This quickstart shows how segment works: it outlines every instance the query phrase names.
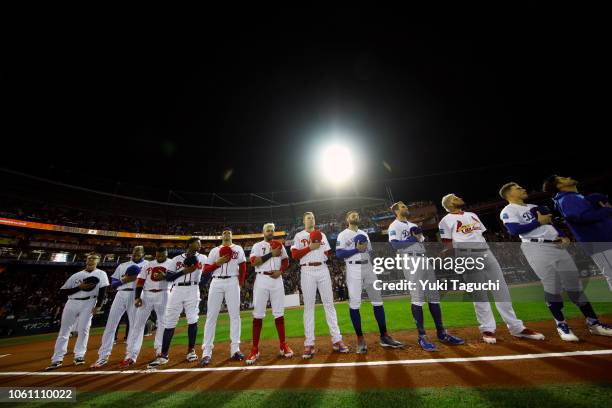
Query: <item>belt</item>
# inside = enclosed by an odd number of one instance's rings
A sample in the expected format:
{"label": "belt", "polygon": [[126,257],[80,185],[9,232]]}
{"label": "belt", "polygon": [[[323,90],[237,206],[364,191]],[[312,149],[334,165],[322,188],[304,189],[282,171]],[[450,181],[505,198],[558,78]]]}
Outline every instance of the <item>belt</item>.
{"label": "belt", "polygon": [[274,273],[267,271],[264,272],[257,272],[257,274],[261,274],[270,276],[271,275]]}
{"label": "belt", "polygon": [[357,261],[348,261],[349,264],[359,264],[361,265],[370,263],[369,262],[369,260],[361,260]]}
{"label": "belt", "polygon": [[235,276],[213,276],[213,278],[220,279],[227,279],[237,277]]}
{"label": "belt", "polygon": [[164,289],[151,289],[146,291],[156,293],[164,291]]}
{"label": "belt", "polygon": [[548,243],[558,243],[563,241],[560,239],[550,240],[533,238],[522,242],[529,242]]}
{"label": "belt", "polygon": [[98,297],[96,296],[88,296],[90,297],[76,298],[70,298],[70,300],[86,300],[94,298],[94,299]]}
{"label": "belt", "polygon": [[129,288],[125,289],[120,289],[117,291],[134,291],[134,289],[132,288]]}
{"label": "belt", "polygon": [[200,282],[195,282],[189,281],[191,282],[182,282],[175,284],[178,286],[187,286],[198,285],[199,283]]}
{"label": "belt", "polygon": [[320,266],[324,264],[323,262],[312,262],[310,263],[302,264],[299,266]]}
{"label": "belt", "polygon": [[458,251],[469,252],[485,252],[489,250],[488,248],[480,248],[476,249],[466,248],[456,248],[454,249]]}

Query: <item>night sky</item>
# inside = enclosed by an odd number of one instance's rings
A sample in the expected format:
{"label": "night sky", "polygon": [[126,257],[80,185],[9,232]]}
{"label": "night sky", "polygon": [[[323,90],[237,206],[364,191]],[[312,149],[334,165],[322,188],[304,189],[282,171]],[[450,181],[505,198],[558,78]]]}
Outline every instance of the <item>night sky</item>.
{"label": "night sky", "polygon": [[229,193],[301,190],[329,194],[317,174],[316,157],[324,138],[334,135],[356,152],[358,172],[350,191],[382,196],[384,184],[391,186],[396,199],[438,201],[441,195],[452,190],[472,201],[495,199],[498,186],[513,179],[534,190],[553,171],[585,178],[610,172],[608,148],[597,147],[609,134],[602,96],[609,95],[608,44],[596,24],[570,24],[547,14],[546,10],[535,10],[501,21],[476,19],[477,23],[453,26],[415,23],[413,19],[365,24],[362,18],[347,20],[347,25],[313,21],[308,24],[263,25],[242,30],[206,29],[183,32],[76,32],[65,27],[49,31],[26,31],[8,47],[1,71],[3,110],[3,149],[16,148],[19,154],[3,154],[2,167],[100,189],[106,179],[158,189]]}

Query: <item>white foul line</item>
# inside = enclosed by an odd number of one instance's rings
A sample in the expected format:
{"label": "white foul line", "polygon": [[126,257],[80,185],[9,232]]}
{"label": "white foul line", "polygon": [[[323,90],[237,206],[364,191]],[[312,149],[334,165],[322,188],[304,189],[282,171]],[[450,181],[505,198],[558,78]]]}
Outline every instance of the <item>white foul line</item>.
{"label": "white foul line", "polygon": [[599,350],[545,353],[531,354],[509,355],[455,358],[423,359],[384,361],[337,363],[295,364],[281,364],[275,365],[228,367],[194,368],[172,368],[157,370],[153,369],[133,370],[95,371],[64,372],[60,371],[42,372],[0,372],[0,376],[63,376],[96,375],[135,374],[166,374],[192,372],[246,371],[251,370],[275,370],[298,369],[327,368],[339,368],[367,366],[414,365],[492,361],[504,361],[561,357],[608,355],[612,355],[612,349]]}

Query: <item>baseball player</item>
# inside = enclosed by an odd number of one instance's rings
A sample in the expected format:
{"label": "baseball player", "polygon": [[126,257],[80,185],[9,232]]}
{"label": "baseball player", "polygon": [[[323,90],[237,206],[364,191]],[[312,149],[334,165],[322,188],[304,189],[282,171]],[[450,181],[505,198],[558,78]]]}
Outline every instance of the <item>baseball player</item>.
{"label": "baseball player", "polygon": [[544,182],[544,192],[557,193],[554,198],[555,206],[565,219],[576,240],[582,243],[583,248],[587,251],[607,279],[610,290],[612,290],[612,207],[607,196],[597,193],[585,196],[579,193],[577,187],[578,182],[572,178],[553,175]]}
{"label": "baseball player", "polygon": [[74,325],[78,334],[74,349],[74,365],[81,365],[85,363],[85,356],[92,316],[98,312],[106,296],[106,291],[109,284],[107,273],[97,268],[100,257],[94,253],[87,256],[85,269],[70,276],[60,289],[60,294],[69,296],[62,313],[60,330],[55,345],[54,353],[51,359],[51,363],[45,370],[52,370],[62,366],[64,357],[67,351],[70,333]]}
{"label": "baseball player", "polygon": [[264,239],[253,246],[250,253],[250,264],[255,267],[256,278],[253,288],[253,346],[245,361],[248,366],[255,363],[259,357],[259,342],[262,325],[266,312],[268,300],[270,301],[280,344],[279,356],[287,358],[293,357],[293,352],[285,340],[284,309],[284,301],[285,293],[282,275],[289,267],[288,255],[281,241],[274,240],[275,224],[268,223],[263,226],[263,233]]}
{"label": "baseball player", "polygon": [[398,348],[404,345],[395,340],[387,333],[386,318],[381,293],[372,286],[377,278],[373,271],[371,257],[373,253],[368,234],[359,228],[360,222],[359,212],[355,211],[349,211],[346,216],[348,227],[338,235],[336,243],[336,256],[346,262],[346,279],[349,295],[349,313],[357,338],[357,353],[362,354],[367,352],[367,346],[362,331],[360,310],[362,289],[365,288],[373,308],[374,314],[380,331],[380,345],[383,347]]}
{"label": "baseball player", "polygon": [[338,323],[336,312],[333,301],[333,293],[331,277],[326,263],[330,247],[326,235],[315,228],[315,218],[313,212],[306,212],[303,217],[304,229],[295,235],[291,249],[292,257],[300,262],[301,268],[301,284],[304,305],[303,320],[305,335],[303,359],[310,359],[314,357],[315,351],[315,329],[314,312],[317,289],[319,291],[332,341],[332,348],[335,352],[348,353],[349,349],[343,342]]}
{"label": "baseball player", "polygon": [[146,323],[152,311],[155,311],[157,318],[157,328],[154,343],[154,348],[156,353],[156,357],[161,357],[161,353],[164,329],[164,315],[166,310],[168,295],[168,282],[166,278],[167,271],[172,270],[172,260],[167,258],[167,248],[159,247],[156,251],[155,259],[147,262],[143,267],[137,278],[135,290],[135,300],[134,304],[136,309],[135,314],[134,325],[130,331],[128,338],[125,358],[120,364],[120,368],[125,368],[135,364],[142,345],[143,337]]}
{"label": "baseball player", "polygon": [[[433,269],[425,268],[419,263],[417,269],[413,270],[405,269],[403,271],[406,280],[415,283],[414,288],[410,290],[411,302],[411,312],[418,330],[418,343],[424,351],[437,351],[437,347],[428,339],[424,325],[423,305],[427,301],[429,310],[436,326],[438,339],[443,343],[450,345],[464,345],[464,340],[447,332],[443,323],[439,292],[431,289],[424,290],[420,283],[426,280],[434,283],[437,279]],[[388,238],[391,245],[399,254],[405,254],[411,257],[425,256],[425,246],[421,243],[425,240],[420,228],[415,224],[408,221],[409,210],[405,203],[399,201],[390,206],[396,217],[390,225],[388,231]]]}
{"label": "baseball player", "polygon": [[[535,340],[544,340],[544,335],[525,327],[522,321],[517,318],[510,299],[510,294],[499,263],[489,248],[483,235],[487,229],[475,213],[463,211],[464,200],[454,194],[448,194],[442,198],[442,206],[448,212],[439,223],[440,236],[447,250],[454,250],[458,256],[471,257],[483,257],[484,269],[475,273],[473,277],[466,273],[464,278],[469,279],[475,278],[479,281],[486,279],[499,282],[499,290],[493,292],[496,308],[505,322],[511,334],[516,337]],[[492,344],[496,343],[495,331],[496,323],[487,295],[483,292],[475,293],[474,306],[482,338],[485,343]]]}
{"label": "baseball player", "polygon": [[192,237],[187,242],[186,252],[173,258],[169,267],[166,271],[166,278],[170,286],[165,312],[163,316],[164,327],[162,341],[161,352],[154,361],[148,364],[148,368],[157,368],[168,363],[169,359],[168,353],[175,330],[177,324],[181,314],[184,310],[188,325],[188,344],[186,358],[187,362],[194,362],[198,360],[195,348],[199,315],[200,292],[199,287],[203,270],[207,257],[199,252],[201,248],[200,238]]}
{"label": "baseball player", "polygon": [[133,328],[134,318],[134,282],[137,276],[145,262],[144,257],[144,248],[141,246],[135,246],[132,253],[131,260],[120,264],[111,277],[111,286],[117,290],[116,294],[111,307],[98,354],[98,360],[89,367],[95,369],[99,368],[107,364],[113,348],[115,334],[118,326],[124,313],[127,313],[129,323]]}
{"label": "baseball player", "polygon": [[239,350],[241,329],[240,308],[240,290],[244,283],[246,276],[246,257],[242,247],[232,243],[232,230],[225,227],[222,233],[222,244],[210,251],[205,268],[205,272],[212,275],[212,280],[209,287],[206,318],[202,348],[203,354],[200,365],[204,367],[210,363],[212,356],[217,320],[224,298],[226,303],[230,321],[230,359],[239,361],[244,360],[244,354]]}
{"label": "baseball player", "polygon": [[572,332],[564,318],[562,290],[566,291],[570,299],[581,311],[585,317],[589,331],[593,334],[608,336],[612,336],[612,327],[600,322],[592,306],[583,291],[578,269],[566,248],[571,241],[552,225],[552,215],[546,207],[539,207],[533,204],[527,204],[523,201],[528,197],[527,191],[516,183],[512,182],[504,185],[500,190],[500,196],[510,203],[501,211],[500,218],[511,235],[517,236],[522,240],[521,249],[530,265],[543,284],[546,303],[557,324],[557,330],[562,340],[569,341],[579,341],[578,337]]}

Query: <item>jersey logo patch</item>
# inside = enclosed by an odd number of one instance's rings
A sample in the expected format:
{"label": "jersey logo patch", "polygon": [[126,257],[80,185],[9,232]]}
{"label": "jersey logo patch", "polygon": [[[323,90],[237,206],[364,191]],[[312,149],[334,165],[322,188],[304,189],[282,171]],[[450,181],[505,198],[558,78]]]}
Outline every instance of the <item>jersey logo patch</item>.
{"label": "jersey logo patch", "polygon": [[396,236],[396,232],[395,230],[391,230],[389,233],[390,236]]}
{"label": "jersey logo patch", "polygon": [[502,215],[502,219],[508,219],[509,217],[507,213],[503,213]]}

